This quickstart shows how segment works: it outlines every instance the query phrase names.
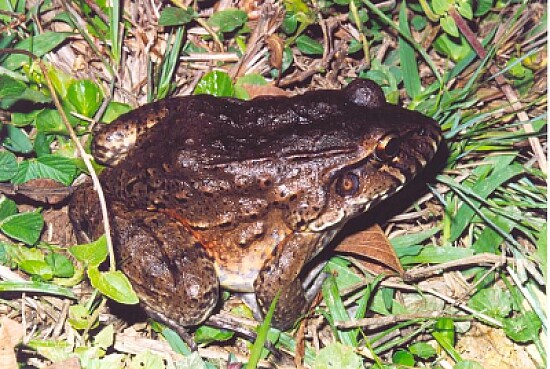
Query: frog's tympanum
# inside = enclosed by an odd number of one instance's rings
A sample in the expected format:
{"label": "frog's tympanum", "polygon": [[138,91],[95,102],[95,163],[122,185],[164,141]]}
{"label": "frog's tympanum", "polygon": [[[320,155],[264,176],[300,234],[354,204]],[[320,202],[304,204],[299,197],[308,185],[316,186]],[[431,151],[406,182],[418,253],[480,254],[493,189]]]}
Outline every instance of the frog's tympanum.
{"label": "frog's tympanum", "polygon": [[[125,115],[99,131],[91,146],[97,161],[109,166],[99,175],[108,204],[116,255],[120,268],[127,275],[148,313],[172,326],[187,326],[199,324],[210,315],[218,303],[221,289],[253,294],[263,315],[279,290],[280,294],[272,324],[287,329],[306,310],[315,292],[306,288],[302,269],[335,235],[349,219],[365,212],[400,189],[425,166],[434,154],[441,139],[439,124],[422,114],[387,103],[379,86],[369,80],[355,80],[342,90],[313,91],[294,97],[261,97],[248,101],[202,95],[172,98],[146,105]],[[74,193],[70,214],[82,241],[99,237],[103,232],[97,197],[89,184]]]}

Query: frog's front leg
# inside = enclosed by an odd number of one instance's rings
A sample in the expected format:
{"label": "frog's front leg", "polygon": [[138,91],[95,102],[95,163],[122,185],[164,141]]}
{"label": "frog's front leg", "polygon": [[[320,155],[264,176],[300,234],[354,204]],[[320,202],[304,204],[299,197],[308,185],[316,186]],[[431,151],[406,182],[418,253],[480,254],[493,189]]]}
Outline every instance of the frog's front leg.
{"label": "frog's front leg", "polygon": [[272,322],[275,327],[282,329],[286,329],[292,326],[299,317],[306,312],[320,285],[313,291],[304,291],[301,272],[305,264],[315,255],[322,236],[314,233],[297,233],[289,235],[275,250],[273,257],[268,260],[260,271],[254,285],[256,296],[260,309],[265,314],[276,295],[280,292]]}
{"label": "frog's front leg", "polygon": [[172,327],[197,325],[206,319],[217,305],[219,294],[219,283],[213,262],[206,253],[202,245],[178,222],[161,213],[145,211],[124,211],[122,204],[113,204],[112,208],[113,220],[112,224],[116,251],[120,268],[128,277],[149,314]]}

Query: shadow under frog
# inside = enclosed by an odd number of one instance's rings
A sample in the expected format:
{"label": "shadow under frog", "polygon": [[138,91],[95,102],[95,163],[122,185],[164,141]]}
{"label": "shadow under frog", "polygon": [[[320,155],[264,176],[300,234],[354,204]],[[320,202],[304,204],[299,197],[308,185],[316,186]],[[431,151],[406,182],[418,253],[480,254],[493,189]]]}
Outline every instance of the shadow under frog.
{"label": "shadow under frog", "polygon": [[[441,140],[440,128],[435,121],[419,113],[386,103],[382,90],[372,81],[357,79],[341,90],[319,90],[292,97],[261,97],[248,101],[202,95],[170,98],[146,105],[120,117],[117,121],[101,129],[94,137],[91,150],[97,161],[108,166],[100,175],[108,206],[118,267],[127,275],[148,314],[173,327],[197,325],[210,316],[217,305],[221,289],[246,293],[258,303],[259,316],[265,314],[275,296],[280,294],[271,325],[287,329],[306,311],[317,290],[304,288],[305,279],[301,271],[330,241],[348,220],[364,213],[400,189],[422,169],[433,156]],[[88,183],[80,187],[71,200],[70,215],[81,243],[101,236],[103,230],[97,196]]]}

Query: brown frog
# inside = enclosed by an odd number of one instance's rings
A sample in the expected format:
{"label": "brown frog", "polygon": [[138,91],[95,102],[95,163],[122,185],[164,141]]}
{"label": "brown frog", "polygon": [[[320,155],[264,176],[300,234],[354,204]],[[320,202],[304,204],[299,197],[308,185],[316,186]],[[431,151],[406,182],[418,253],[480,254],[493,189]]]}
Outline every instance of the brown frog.
{"label": "brown frog", "polygon": [[[99,175],[108,203],[116,254],[121,270],[127,275],[149,314],[174,327],[197,325],[210,315],[218,303],[220,288],[254,294],[262,313],[266,312],[275,296],[281,291],[272,324],[281,328],[288,328],[304,313],[317,290],[306,290],[302,269],[335,235],[349,219],[365,212],[400,189],[425,166],[435,153],[442,136],[438,124],[427,116],[386,103],[381,87],[371,81],[357,79],[342,90],[313,91],[295,97],[261,97],[248,101],[202,95],[172,98],[146,105],[121,117],[96,134],[91,148],[97,161],[109,166]],[[82,241],[99,237],[103,232],[97,197],[89,184],[76,191],[71,204],[70,215]]]}

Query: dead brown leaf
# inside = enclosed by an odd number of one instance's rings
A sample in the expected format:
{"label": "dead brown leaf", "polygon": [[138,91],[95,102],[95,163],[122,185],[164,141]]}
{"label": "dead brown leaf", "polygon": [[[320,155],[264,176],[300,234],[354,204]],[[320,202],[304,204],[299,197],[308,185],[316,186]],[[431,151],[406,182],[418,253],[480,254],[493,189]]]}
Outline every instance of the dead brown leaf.
{"label": "dead brown leaf", "polygon": [[45,369],[81,369],[81,367],[79,359],[75,357],[73,357],[66,360],[54,363],[46,367]]}
{"label": "dead brown leaf", "polygon": [[376,224],[367,229],[348,236],[335,248],[335,252],[353,254],[358,257],[359,262],[368,270],[375,274],[398,275],[403,276],[404,271],[392,245],[380,227]]}
{"label": "dead brown leaf", "polygon": [[269,62],[271,66],[277,69],[280,74],[282,67],[283,55],[284,45],[283,41],[277,34],[273,34],[266,38],[266,44],[268,48],[270,53]]}
{"label": "dead brown leaf", "polygon": [[262,96],[289,96],[292,94],[287,91],[275,86],[271,85],[260,85],[242,84],[242,87],[246,90],[249,95],[251,99],[255,97]]}
{"label": "dead brown leaf", "polygon": [[4,316],[1,320],[0,335],[0,361],[3,369],[18,369],[19,367],[17,361],[15,350],[16,345],[22,340],[24,334],[24,330],[21,324]]}

